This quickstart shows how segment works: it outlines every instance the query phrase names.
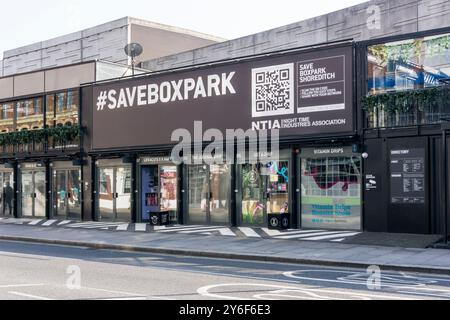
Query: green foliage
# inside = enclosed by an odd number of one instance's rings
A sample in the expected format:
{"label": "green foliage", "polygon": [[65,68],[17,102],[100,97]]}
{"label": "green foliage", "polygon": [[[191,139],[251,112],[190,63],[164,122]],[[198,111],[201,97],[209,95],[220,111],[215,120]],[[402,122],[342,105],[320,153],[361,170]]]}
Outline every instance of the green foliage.
{"label": "green foliage", "polygon": [[52,128],[48,128],[37,130],[29,130],[6,133],[0,134],[0,147],[24,145],[32,143],[41,144],[45,144],[50,137],[54,142],[58,144],[65,145],[73,141],[80,136],[81,132],[80,126],[76,125],[68,125],[59,127]]}
{"label": "green foliage", "polygon": [[415,90],[387,93],[367,96],[362,98],[361,104],[363,109],[369,113],[373,113],[379,110],[383,110],[390,114],[397,113],[395,112],[407,113],[416,108],[420,111],[423,111],[425,106],[431,106],[437,103],[441,103],[442,104],[447,103],[450,96],[450,87],[435,87],[435,88]]}
{"label": "green foliage", "polygon": [[390,60],[408,61],[413,60],[419,62],[423,54],[430,56],[444,54],[450,47],[450,35],[446,34],[441,36],[429,39],[416,39],[410,42],[405,42],[393,45],[387,45],[383,44],[370,46],[368,49],[369,53],[379,59],[382,65],[386,64]]}

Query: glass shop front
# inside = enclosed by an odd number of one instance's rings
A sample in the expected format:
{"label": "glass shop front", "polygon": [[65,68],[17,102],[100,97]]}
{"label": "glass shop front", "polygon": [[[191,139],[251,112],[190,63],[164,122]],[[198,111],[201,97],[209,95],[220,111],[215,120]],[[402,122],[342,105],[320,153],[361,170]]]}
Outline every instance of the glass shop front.
{"label": "glass shop front", "polygon": [[269,215],[277,215],[282,214],[289,215],[289,220],[291,220],[292,206],[292,199],[290,195],[291,185],[291,149],[280,151],[280,160],[263,163],[239,165],[237,169],[237,183],[239,195],[238,198],[238,223],[244,226],[267,227],[269,218]]}
{"label": "glass shop front", "polygon": [[5,215],[14,216],[15,187],[14,172],[13,167],[9,165],[0,165],[0,215]]}
{"label": "glass shop front", "polygon": [[96,198],[96,218],[98,221],[113,222],[132,222],[132,164],[124,163],[122,159],[103,159],[96,162],[96,175],[97,179]]}
{"label": "glass shop front", "polygon": [[73,166],[72,162],[63,161],[59,162],[54,162],[50,164],[51,170],[51,185],[52,193],[51,191],[52,200],[51,198],[52,208],[51,213],[53,218],[58,219],[81,220],[81,208],[82,204],[81,197],[82,190],[81,173],[81,167]]}
{"label": "glass shop front", "polygon": [[19,199],[18,197],[19,203],[18,204],[20,212],[20,216],[30,218],[45,218],[46,216],[47,203],[46,194],[46,187],[47,183],[46,178],[46,167],[43,163],[23,163],[19,164],[19,187],[18,191]]}
{"label": "glass shop front", "polygon": [[178,193],[179,183],[179,171],[178,166],[172,163],[169,157],[162,157],[144,156],[137,159],[138,167],[138,181],[139,191],[138,196],[139,208],[139,212],[138,216],[140,221],[147,222],[152,219],[152,215],[157,214],[165,213],[169,215],[169,221],[172,223],[177,223],[179,219],[178,211],[179,205],[179,197]]}
{"label": "glass shop front", "polygon": [[352,147],[330,147],[328,148],[320,148],[302,149],[300,155],[299,164],[299,180],[301,184],[301,194],[299,198],[302,228],[319,229],[328,229],[361,230],[361,159],[360,155],[352,153]]}

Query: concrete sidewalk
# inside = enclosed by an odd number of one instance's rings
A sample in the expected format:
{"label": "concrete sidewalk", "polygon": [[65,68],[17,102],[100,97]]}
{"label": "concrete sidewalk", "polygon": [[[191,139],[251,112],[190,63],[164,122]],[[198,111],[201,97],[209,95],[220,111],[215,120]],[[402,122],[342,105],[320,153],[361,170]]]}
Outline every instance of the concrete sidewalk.
{"label": "concrete sidewalk", "polygon": [[0,224],[0,240],[26,241],[41,243],[88,247],[99,249],[109,249],[208,257],[278,262],[353,267],[366,267],[372,265],[377,265],[384,269],[450,274],[450,250],[389,247],[323,242],[303,242],[268,239],[260,239],[174,234],[148,233],[125,233],[104,232],[97,230],[77,230]]}

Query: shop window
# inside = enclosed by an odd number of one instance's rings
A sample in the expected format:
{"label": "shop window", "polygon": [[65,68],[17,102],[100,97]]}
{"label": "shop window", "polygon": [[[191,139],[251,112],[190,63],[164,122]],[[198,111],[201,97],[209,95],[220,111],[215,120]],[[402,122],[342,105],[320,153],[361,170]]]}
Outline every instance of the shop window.
{"label": "shop window", "polygon": [[17,122],[17,131],[27,130],[31,130],[42,129],[44,125],[43,100],[40,96],[39,98],[35,98],[16,102]]}
{"label": "shop window", "polygon": [[68,91],[59,93],[46,96],[47,102],[47,108],[46,113],[47,123],[46,123],[48,127],[53,127],[67,125],[74,125],[78,124],[79,120],[79,96],[78,91]]}
{"label": "shop window", "polygon": [[450,115],[449,91],[450,75],[450,33],[432,36],[374,45],[367,47],[368,71],[367,75],[368,97],[373,101],[369,105],[365,105],[367,117],[367,128],[406,126],[439,123],[441,118]]}
{"label": "shop window", "polygon": [[[46,126],[51,128],[56,127],[79,125],[79,96],[78,91],[66,91],[46,96]],[[74,147],[79,146],[79,139],[71,140],[67,146]],[[50,137],[49,142],[49,148],[60,148],[61,146],[54,143],[54,142]]]}
{"label": "shop window", "polygon": [[78,124],[78,120],[79,116],[78,117],[79,96],[77,91],[69,91],[65,92],[56,94],[55,113],[55,118],[56,124],[69,125],[74,125]]}
{"label": "shop window", "polygon": [[54,127],[56,122],[55,113],[55,95],[53,94],[51,95],[47,95],[46,98],[46,126],[49,127]]}
{"label": "shop window", "polygon": [[170,220],[174,222],[178,221],[177,209],[178,207],[177,203],[178,173],[177,167],[172,165],[150,165],[141,167],[141,197],[142,220],[145,221],[149,220],[151,213],[160,212],[169,212]]}
{"label": "shop window", "polygon": [[289,214],[290,201],[289,194],[289,170],[290,168],[289,161],[278,161],[265,164],[259,164],[255,165],[249,164],[242,165],[242,196],[241,217],[243,225],[262,226],[267,225],[267,214]]}
{"label": "shop window", "polygon": [[413,89],[427,88],[441,85],[443,81],[450,78],[450,34],[412,39],[403,41],[374,45],[368,47],[368,88],[370,93],[375,94],[390,91],[399,91]]}
{"label": "shop window", "polygon": [[1,109],[0,110],[0,133],[5,133],[15,131],[14,110],[14,104],[12,103],[3,103],[5,104],[0,104]]}
{"label": "shop window", "polygon": [[361,185],[361,162],[359,157],[325,157],[323,158],[308,158],[302,159],[301,165],[302,205],[302,226],[306,228],[354,229],[359,231],[360,227]]}

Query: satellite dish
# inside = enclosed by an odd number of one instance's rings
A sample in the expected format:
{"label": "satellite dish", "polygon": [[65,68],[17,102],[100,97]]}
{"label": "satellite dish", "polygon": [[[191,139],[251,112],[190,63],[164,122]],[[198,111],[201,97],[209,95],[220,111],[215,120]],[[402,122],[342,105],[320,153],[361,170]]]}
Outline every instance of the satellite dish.
{"label": "satellite dish", "polygon": [[135,58],[139,56],[143,53],[143,48],[140,44],[136,43],[131,43],[127,45],[126,45],[124,49],[126,55],[134,59]]}
{"label": "satellite dish", "polygon": [[131,44],[127,44],[124,49],[126,55],[130,57],[131,57],[132,69],[132,74],[134,77],[135,71],[135,58],[139,56],[143,53],[143,46],[137,43],[129,43]]}

